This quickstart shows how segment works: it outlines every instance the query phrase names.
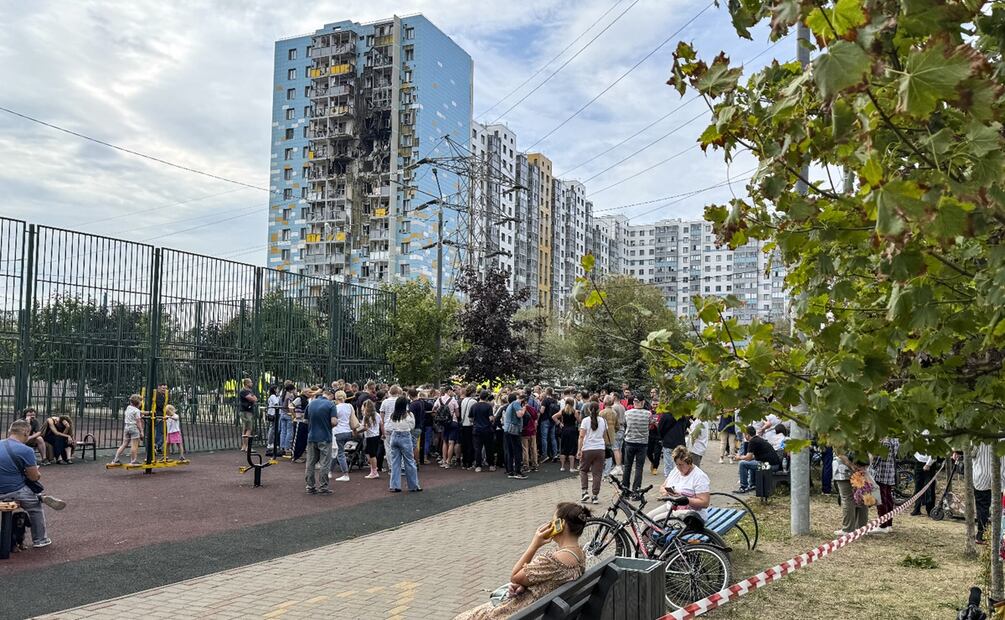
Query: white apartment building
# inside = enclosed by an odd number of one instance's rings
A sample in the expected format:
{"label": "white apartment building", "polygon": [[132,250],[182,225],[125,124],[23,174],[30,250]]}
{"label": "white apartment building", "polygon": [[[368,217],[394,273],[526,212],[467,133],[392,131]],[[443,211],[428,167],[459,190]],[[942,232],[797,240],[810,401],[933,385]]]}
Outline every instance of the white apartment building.
{"label": "white apartment building", "polygon": [[493,264],[507,268],[510,273],[510,287],[514,288],[516,271],[515,267],[517,222],[522,220],[517,217],[516,209],[520,190],[514,189],[517,184],[517,166],[516,135],[503,124],[485,125],[472,121],[471,151],[478,161],[474,191],[475,216],[479,221],[471,222],[471,250],[476,265],[480,268]]}
{"label": "white apartment building", "polygon": [[554,179],[554,195],[552,241],[552,293],[554,301],[553,310],[560,316],[566,312],[570,295],[577,279],[585,274],[581,264],[581,258],[587,253],[588,245],[592,245],[592,203],[586,200],[586,188],[581,182]]}

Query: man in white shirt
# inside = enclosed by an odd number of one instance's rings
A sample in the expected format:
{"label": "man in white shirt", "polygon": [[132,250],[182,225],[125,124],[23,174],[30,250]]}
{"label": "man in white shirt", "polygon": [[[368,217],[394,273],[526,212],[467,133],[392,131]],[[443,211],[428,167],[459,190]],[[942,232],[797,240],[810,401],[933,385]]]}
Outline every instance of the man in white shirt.
{"label": "man in white shirt", "polygon": [[462,467],[466,470],[473,468],[474,464],[473,429],[473,420],[470,415],[471,409],[478,401],[476,396],[477,392],[477,388],[474,384],[470,384],[464,388],[464,397],[460,404],[461,422],[460,435]]}
{"label": "man in white shirt", "polygon": [[692,459],[693,464],[700,467],[703,456],[707,448],[710,432],[710,423],[706,421],[696,419],[692,421],[685,438],[685,444]]}
{"label": "man in white shirt", "polygon": [[977,446],[973,456],[973,481],[977,526],[976,541],[979,545],[985,543],[985,533],[990,521],[990,515],[992,474],[993,468],[997,465],[993,447],[989,444],[983,443]]}
{"label": "man in white shirt", "polygon": [[[922,490],[934,476],[933,466],[935,462],[934,458],[928,455],[916,452],[914,456],[915,461],[914,465],[915,495]],[[911,516],[920,516],[921,508],[923,504],[929,516],[935,504],[935,494],[934,485],[931,485],[922,497],[917,500],[911,513]],[[928,435],[928,430],[922,432],[923,435]]]}

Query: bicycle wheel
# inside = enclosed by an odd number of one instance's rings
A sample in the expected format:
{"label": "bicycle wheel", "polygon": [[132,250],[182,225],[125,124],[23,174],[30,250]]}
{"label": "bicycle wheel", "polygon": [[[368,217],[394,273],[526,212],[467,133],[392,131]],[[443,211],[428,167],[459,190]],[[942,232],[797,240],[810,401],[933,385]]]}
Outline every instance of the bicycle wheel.
{"label": "bicycle wheel", "polygon": [[580,541],[586,556],[586,565],[587,569],[613,557],[633,557],[635,551],[634,547],[625,531],[615,521],[605,518],[590,518],[586,522]]}
{"label": "bicycle wheel", "polygon": [[679,609],[693,602],[714,594],[730,585],[731,571],[729,559],[724,552],[714,546],[703,544],[691,544],[672,547],[666,551],[661,559],[666,559],[665,594],[667,603],[674,609]]}

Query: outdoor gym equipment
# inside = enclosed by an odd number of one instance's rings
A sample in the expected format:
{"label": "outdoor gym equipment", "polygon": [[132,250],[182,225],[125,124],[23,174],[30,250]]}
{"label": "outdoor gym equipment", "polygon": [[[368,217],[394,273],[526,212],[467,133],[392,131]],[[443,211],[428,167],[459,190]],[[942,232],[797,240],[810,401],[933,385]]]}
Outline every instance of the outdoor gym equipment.
{"label": "outdoor gym equipment", "polygon": [[260,438],[259,436],[253,436],[248,438],[246,453],[247,459],[247,465],[239,467],[239,473],[243,474],[250,470],[254,470],[254,487],[261,487],[261,473],[263,469],[277,463],[277,459],[273,458],[265,461],[262,455],[256,452],[252,452],[252,446],[253,440]]}
{"label": "outdoor gym equipment", "polygon": [[[169,403],[170,391],[165,391],[163,406],[160,412],[161,416],[160,420],[163,440],[161,458],[156,458],[154,444],[158,410],[158,400],[155,394],[151,399],[147,429],[147,445],[145,462],[134,465],[130,464],[114,463],[106,463],[106,469],[122,468],[128,470],[142,469],[146,473],[153,473],[153,469],[170,468],[191,464],[188,459],[171,459],[168,455],[168,438],[166,409]],[[140,394],[144,401],[146,401],[146,389],[141,389]]]}

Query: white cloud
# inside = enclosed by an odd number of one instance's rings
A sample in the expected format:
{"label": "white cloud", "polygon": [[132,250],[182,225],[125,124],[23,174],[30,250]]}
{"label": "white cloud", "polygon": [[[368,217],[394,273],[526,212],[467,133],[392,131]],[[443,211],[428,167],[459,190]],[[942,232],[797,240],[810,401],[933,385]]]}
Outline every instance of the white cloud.
{"label": "white cloud", "polygon": [[[0,104],[125,147],[263,187],[268,187],[274,40],[343,19],[370,21],[396,13],[422,12],[472,55],[476,65],[475,110],[481,113],[572,40],[613,4],[611,0],[543,0],[535,2],[444,0],[401,4],[387,0],[300,2],[99,2],[95,0],[70,3],[0,3],[4,35],[0,42]],[[4,188],[3,215],[116,236],[146,239],[192,251],[218,254],[265,245],[268,197],[263,192],[235,187],[103,147],[0,113],[0,187]],[[550,155],[559,174],[619,141],[681,103],[679,97],[665,83],[676,38],[696,41],[704,54],[724,48],[736,59],[748,58],[766,47],[763,37],[755,43],[740,43],[732,33],[725,10],[713,8],[584,112],[536,148]],[[571,63],[503,119],[516,131],[521,148],[536,140],[616,78],[705,5],[698,0],[642,0]],[[694,151],[594,197],[597,209],[674,194],[718,182],[727,176],[719,154]],[[704,123],[699,120],[588,183],[588,190],[599,189],[646,168],[693,144]],[[574,178],[588,178],[683,122],[700,109],[696,102],[626,144],[574,171]],[[644,216],[641,222],[663,216],[697,216],[708,199],[729,197],[726,187]],[[541,80],[629,4],[625,0],[551,68],[490,113],[491,120]],[[166,234],[243,213],[252,214],[173,237]],[[241,259],[264,262],[264,251]],[[628,210],[629,214],[653,210],[649,206]],[[734,174],[750,167],[737,163]]]}

